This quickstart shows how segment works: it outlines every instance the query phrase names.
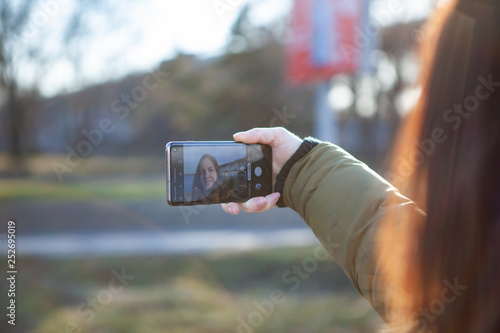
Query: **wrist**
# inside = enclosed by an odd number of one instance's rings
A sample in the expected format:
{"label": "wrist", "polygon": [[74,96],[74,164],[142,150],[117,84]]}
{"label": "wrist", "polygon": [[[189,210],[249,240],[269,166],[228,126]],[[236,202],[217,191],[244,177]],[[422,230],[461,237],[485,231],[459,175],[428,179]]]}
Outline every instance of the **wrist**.
{"label": "wrist", "polygon": [[274,191],[280,193],[280,197],[277,203],[277,207],[285,207],[285,204],[283,200],[283,192],[285,181],[290,171],[294,164],[305,156],[311,150],[317,145],[322,142],[312,137],[306,137],[298,146],[295,151],[282,167],[277,176]]}

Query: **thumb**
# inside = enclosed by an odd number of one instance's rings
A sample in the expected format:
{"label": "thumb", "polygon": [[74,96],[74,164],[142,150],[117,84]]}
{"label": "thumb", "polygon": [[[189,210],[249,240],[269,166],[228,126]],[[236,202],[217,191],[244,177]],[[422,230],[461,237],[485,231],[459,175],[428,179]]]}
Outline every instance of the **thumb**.
{"label": "thumb", "polygon": [[235,133],[233,136],[236,141],[238,141],[251,144],[252,143],[272,144],[275,139],[272,128],[255,128],[250,130],[242,132]]}

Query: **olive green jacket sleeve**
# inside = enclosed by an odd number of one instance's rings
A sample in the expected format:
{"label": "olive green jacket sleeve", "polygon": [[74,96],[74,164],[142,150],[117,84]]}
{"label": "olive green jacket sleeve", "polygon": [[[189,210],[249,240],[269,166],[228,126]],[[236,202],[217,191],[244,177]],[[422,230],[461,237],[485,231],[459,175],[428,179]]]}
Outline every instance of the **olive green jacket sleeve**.
{"label": "olive green jacket sleeve", "polygon": [[[337,146],[327,143],[320,143],[293,165],[284,183],[283,198],[285,205],[297,211],[310,227],[319,240],[349,277],[362,296],[368,300],[386,322],[388,310],[387,295],[389,291],[381,279],[383,272],[381,263],[377,259],[375,248],[377,241],[377,230],[381,223],[381,218],[388,210],[395,209],[408,210],[421,213],[410,200],[404,197],[392,186],[368,167]],[[391,201],[389,205],[389,196],[393,196]],[[404,220],[396,223],[405,223]]]}

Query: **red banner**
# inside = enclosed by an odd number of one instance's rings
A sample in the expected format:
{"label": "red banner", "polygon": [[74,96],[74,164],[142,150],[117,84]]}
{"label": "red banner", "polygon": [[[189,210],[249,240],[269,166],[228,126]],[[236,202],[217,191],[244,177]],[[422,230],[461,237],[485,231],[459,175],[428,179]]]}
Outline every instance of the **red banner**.
{"label": "red banner", "polygon": [[360,65],[361,53],[361,46],[357,45],[356,33],[359,29],[363,15],[363,5],[362,0],[295,0],[291,18],[290,37],[287,47],[287,78],[293,83],[301,83],[325,80],[337,74],[344,73],[354,73]]}

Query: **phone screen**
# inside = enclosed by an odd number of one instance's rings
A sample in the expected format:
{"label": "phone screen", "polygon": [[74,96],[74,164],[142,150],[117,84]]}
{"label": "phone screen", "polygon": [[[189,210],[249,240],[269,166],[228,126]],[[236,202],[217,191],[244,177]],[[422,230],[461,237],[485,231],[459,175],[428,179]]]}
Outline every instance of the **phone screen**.
{"label": "phone screen", "polygon": [[245,201],[252,197],[266,195],[272,192],[272,164],[271,149],[268,145],[238,143],[234,142],[170,142],[167,146],[167,193],[169,205],[184,205],[207,204],[227,202],[240,202]]}

